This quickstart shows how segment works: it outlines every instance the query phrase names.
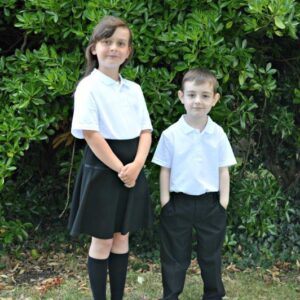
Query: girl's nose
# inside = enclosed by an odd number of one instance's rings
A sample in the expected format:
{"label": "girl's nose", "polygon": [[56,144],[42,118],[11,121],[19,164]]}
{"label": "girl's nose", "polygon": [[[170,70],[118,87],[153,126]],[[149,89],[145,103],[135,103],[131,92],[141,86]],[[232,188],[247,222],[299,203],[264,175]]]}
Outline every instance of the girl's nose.
{"label": "girl's nose", "polygon": [[111,50],[115,50],[117,47],[116,43],[111,43],[110,48]]}

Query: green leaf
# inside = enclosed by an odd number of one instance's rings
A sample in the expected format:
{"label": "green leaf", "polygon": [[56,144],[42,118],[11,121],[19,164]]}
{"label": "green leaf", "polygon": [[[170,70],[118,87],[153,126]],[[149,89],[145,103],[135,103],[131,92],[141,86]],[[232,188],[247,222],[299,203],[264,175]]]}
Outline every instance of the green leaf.
{"label": "green leaf", "polygon": [[280,29],[285,29],[286,26],[285,25],[281,19],[281,18],[277,16],[276,15],[274,19],[276,27],[278,27]]}
{"label": "green leaf", "polygon": [[230,29],[232,27],[233,23],[234,22],[230,21],[226,23],[225,27],[226,29]]}

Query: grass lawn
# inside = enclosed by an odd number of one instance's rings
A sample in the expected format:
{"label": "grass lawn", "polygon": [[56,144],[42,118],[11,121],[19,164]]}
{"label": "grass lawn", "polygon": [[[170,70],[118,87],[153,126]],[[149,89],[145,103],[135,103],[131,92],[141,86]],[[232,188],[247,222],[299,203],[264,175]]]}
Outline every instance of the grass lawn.
{"label": "grass lawn", "polygon": [[[68,254],[53,254],[41,255],[32,262],[21,261],[12,263],[10,269],[0,271],[0,300],[34,300],[38,299],[69,300],[91,300],[86,272],[85,259],[84,255]],[[282,269],[278,267],[274,267],[268,270],[257,269],[240,271],[233,266],[225,266],[223,277],[225,286],[227,291],[227,296],[223,299],[240,300],[300,300],[300,287],[299,289],[300,277],[299,272],[294,269]],[[161,280],[159,265],[145,262],[135,257],[130,257],[130,268],[128,274],[125,295],[124,299],[131,300],[144,300],[159,299],[162,293]],[[180,299],[183,300],[192,300],[201,299],[203,285],[200,278],[199,270],[195,261],[193,261],[187,275],[184,291]]]}

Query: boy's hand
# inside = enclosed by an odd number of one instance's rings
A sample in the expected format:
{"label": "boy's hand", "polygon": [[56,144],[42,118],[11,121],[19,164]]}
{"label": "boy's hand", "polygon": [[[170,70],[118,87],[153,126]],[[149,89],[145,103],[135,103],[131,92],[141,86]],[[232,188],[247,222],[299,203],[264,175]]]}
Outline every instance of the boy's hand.
{"label": "boy's hand", "polygon": [[163,207],[170,201],[170,197],[167,197],[163,199],[162,196],[160,200],[161,204],[161,207]]}
{"label": "boy's hand", "polygon": [[141,170],[140,166],[137,163],[133,162],[124,166],[118,174],[119,178],[125,183],[125,187],[127,185],[131,186],[133,183],[135,186],[135,182]]}
{"label": "boy's hand", "polygon": [[220,201],[220,205],[226,210],[227,210],[228,205],[228,201],[226,204],[224,201]]}

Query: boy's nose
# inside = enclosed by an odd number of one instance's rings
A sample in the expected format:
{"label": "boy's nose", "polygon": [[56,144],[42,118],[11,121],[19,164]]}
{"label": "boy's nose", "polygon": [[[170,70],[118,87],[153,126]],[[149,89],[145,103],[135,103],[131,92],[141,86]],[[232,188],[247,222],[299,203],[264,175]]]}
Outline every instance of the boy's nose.
{"label": "boy's nose", "polygon": [[198,97],[195,97],[195,103],[200,103],[201,101],[201,100],[200,96],[196,96]]}

